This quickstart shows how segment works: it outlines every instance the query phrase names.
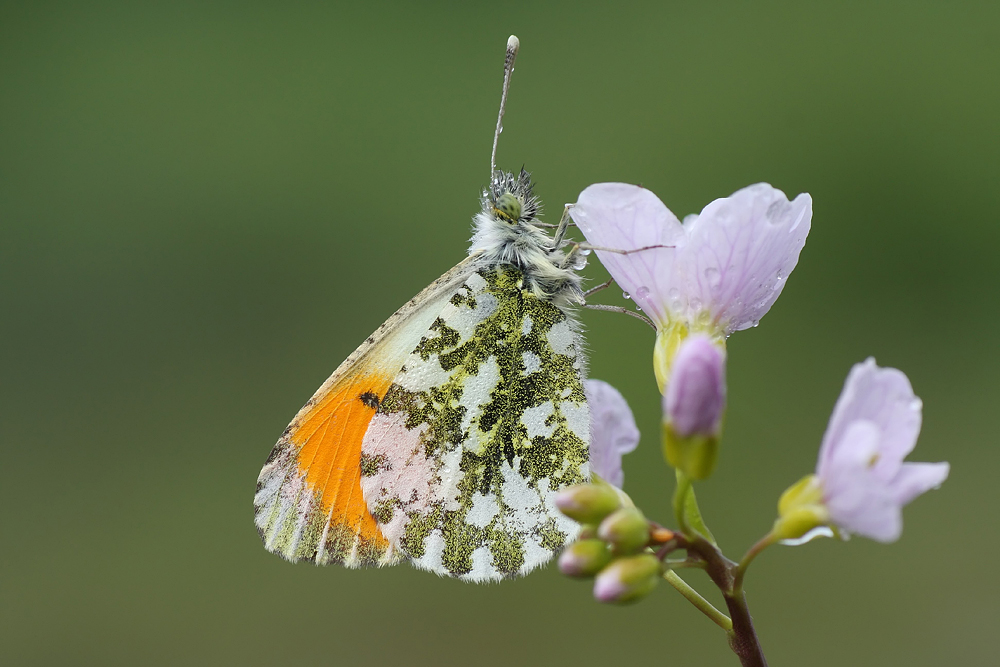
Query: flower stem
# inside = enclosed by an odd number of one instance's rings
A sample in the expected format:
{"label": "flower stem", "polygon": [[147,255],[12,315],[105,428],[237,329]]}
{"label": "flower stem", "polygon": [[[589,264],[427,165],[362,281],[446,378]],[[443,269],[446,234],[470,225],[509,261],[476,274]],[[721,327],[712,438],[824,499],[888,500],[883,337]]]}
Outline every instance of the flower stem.
{"label": "flower stem", "polygon": [[740,562],[733,571],[734,578],[732,588],[734,594],[742,595],[743,589],[743,582],[746,571],[753,560],[765,549],[773,544],[777,540],[772,531],[763,537],[748,550]]}
{"label": "flower stem", "polygon": [[728,616],[721,612],[689,585],[678,575],[672,570],[667,570],[663,576],[675,589],[698,609],[704,613],[708,618],[718,625],[728,633],[732,634],[733,623]]}
{"label": "flower stem", "polygon": [[677,484],[673,500],[674,511],[676,520],[681,531],[686,534],[690,535],[691,531],[687,521],[685,506],[686,496],[692,485],[691,479],[684,473],[678,469],[676,473]]}
{"label": "flower stem", "polygon": [[[695,553],[706,562],[706,572],[723,594],[731,619],[732,627],[727,633],[730,647],[737,655],[743,667],[767,667],[767,663],[755,631],[742,587],[742,576],[739,589],[735,587],[740,566],[724,556],[717,546],[703,538],[697,537],[681,546]],[[763,540],[750,550],[753,554],[748,558],[744,557],[744,568],[754,556],[767,546]]]}
{"label": "flower stem", "polygon": [[729,633],[729,644],[740,660],[743,667],[767,667],[767,663],[755,631],[746,601],[746,596],[742,590],[737,593],[730,593],[725,595],[725,599],[732,618],[732,629]]}

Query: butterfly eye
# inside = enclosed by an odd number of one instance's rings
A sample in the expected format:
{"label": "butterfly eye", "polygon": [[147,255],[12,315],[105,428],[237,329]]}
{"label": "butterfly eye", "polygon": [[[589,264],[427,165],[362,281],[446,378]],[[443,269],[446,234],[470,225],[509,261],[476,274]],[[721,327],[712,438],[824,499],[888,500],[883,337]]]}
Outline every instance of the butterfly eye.
{"label": "butterfly eye", "polygon": [[511,192],[506,192],[497,198],[494,204],[494,211],[499,217],[512,223],[516,223],[520,217],[522,209],[520,201]]}

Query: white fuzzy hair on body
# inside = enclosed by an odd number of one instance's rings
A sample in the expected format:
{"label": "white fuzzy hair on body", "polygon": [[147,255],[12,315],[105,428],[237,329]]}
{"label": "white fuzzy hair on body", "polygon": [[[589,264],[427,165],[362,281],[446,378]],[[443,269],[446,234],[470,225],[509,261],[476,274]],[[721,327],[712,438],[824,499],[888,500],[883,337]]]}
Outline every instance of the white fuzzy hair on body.
{"label": "white fuzzy hair on body", "polygon": [[[552,237],[536,225],[540,202],[533,196],[530,174],[522,169],[519,175],[497,171],[490,188],[485,190],[481,199],[482,209],[474,218],[474,234],[471,240],[470,255],[478,255],[477,264],[484,265],[506,264],[514,266],[523,272],[528,286],[536,297],[549,302],[563,310],[584,303],[581,277],[575,272],[585,265],[586,257],[579,253],[566,265],[567,253],[562,250],[572,242],[561,240],[557,245]],[[520,213],[515,220],[497,213],[497,200],[507,193],[514,196],[520,205]]]}

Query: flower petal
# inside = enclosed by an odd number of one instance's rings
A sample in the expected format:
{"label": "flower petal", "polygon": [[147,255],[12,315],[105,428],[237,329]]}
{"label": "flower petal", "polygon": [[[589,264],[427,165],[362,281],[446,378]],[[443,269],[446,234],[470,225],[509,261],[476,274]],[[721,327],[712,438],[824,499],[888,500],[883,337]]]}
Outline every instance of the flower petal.
{"label": "flower petal", "polygon": [[835,407],[821,446],[817,472],[822,477],[831,460],[838,457],[837,447],[850,443],[844,436],[853,423],[860,421],[872,422],[881,431],[874,471],[887,482],[895,476],[903,459],[913,450],[921,427],[921,402],[915,395],[905,374],[894,368],[879,368],[872,357],[853,367]]}
{"label": "flower petal", "polygon": [[870,468],[863,465],[834,468],[822,481],[824,500],[832,522],[845,533],[861,535],[882,542],[892,542],[898,539],[902,530],[902,519],[901,506],[891,492]]}
{"label": "flower petal", "polygon": [[713,323],[727,334],[755,326],[779,296],[787,278],[795,266],[810,229],[812,210],[811,197],[801,193],[790,203],[783,192],[763,182],[740,190],[727,198],[715,200],[684,225],[688,236],[685,246],[679,250],[674,285],[687,299],[687,318],[693,322],[701,310],[709,311]]}
{"label": "flower petal", "polygon": [[891,483],[891,488],[897,502],[901,505],[906,505],[918,496],[932,489],[939,487],[946,479],[950,471],[950,465],[946,462],[937,463],[907,462],[902,464],[901,469]]}
{"label": "flower petal", "polygon": [[624,397],[608,383],[598,380],[589,379],[585,383],[585,391],[590,409],[591,419],[591,430],[590,457],[592,471],[611,484],[619,488],[623,488],[622,456],[636,449],[640,436],[632,413]]}
{"label": "flower petal", "polygon": [[[684,230],[676,216],[650,191],[635,185],[619,183],[600,183],[589,186],[581,193],[575,206],[570,209],[570,214],[586,238],[592,245],[623,250],[631,250],[657,245],[674,246],[683,238]],[[666,309],[672,280],[675,248],[655,248],[627,255],[597,250],[598,257],[614,279],[656,323],[663,325],[669,320]]]}
{"label": "flower petal", "polygon": [[725,367],[725,355],[707,336],[696,334],[684,341],[674,358],[669,382],[663,399],[664,413],[678,435],[686,438],[695,435],[713,436],[718,435],[726,398]]}

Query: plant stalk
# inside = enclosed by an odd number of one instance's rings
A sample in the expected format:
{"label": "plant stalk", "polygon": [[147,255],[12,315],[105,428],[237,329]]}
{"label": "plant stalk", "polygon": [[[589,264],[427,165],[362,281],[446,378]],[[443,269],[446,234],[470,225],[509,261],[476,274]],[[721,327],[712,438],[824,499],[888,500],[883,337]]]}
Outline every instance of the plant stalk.
{"label": "plant stalk", "polygon": [[[745,561],[743,569],[736,563],[726,558],[717,547],[703,538],[695,537],[685,547],[695,552],[707,562],[706,571],[723,594],[732,624],[732,628],[728,633],[729,645],[740,660],[742,667],[767,667],[767,662],[754,628],[742,586],[742,576],[749,561]],[[735,587],[738,581],[739,588]]]}
{"label": "plant stalk", "polygon": [[729,644],[740,660],[742,667],[767,667],[767,661],[764,655],[755,631],[746,601],[745,593],[741,591],[737,594],[728,594],[724,596],[729,610],[733,627],[729,633]]}
{"label": "plant stalk", "polygon": [[663,575],[664,579],[666,580],[691,603],[711,620],[725,630],[728,635],[732,633],[733,625],[732,621],[723,613],[697,592],[672,570],[667,570]]}

